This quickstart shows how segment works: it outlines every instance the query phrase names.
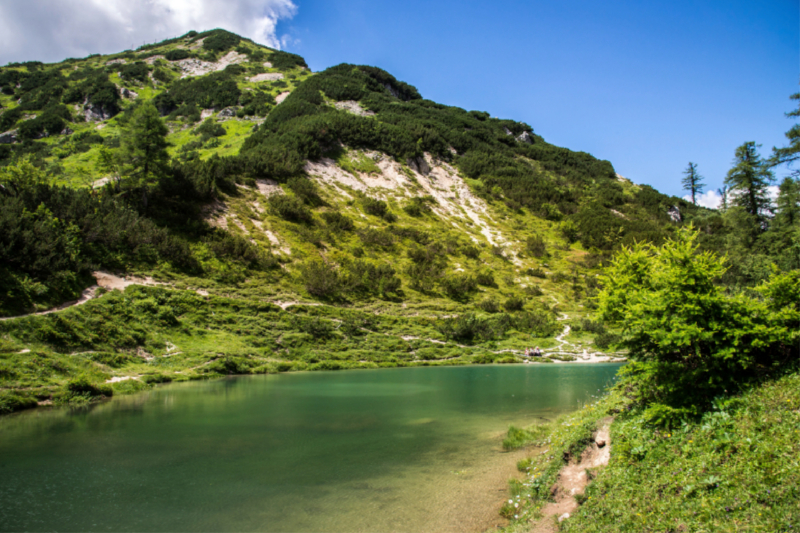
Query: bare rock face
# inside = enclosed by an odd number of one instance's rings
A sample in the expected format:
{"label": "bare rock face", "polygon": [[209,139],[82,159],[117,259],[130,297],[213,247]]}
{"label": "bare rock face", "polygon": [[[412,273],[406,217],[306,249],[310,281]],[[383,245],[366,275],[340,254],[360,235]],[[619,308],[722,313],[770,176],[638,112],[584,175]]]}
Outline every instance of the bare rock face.
{"label": "bare rock face", "polygon": [[103,121],[108,119],[112,117],[113,115],[105,110],[102,106],[88,104],[84,106],[84,114],[87,122],[92,122]]}
{"label": "bare rock face", "polygon": [[503,128],[506,135],[511,135],[513,134],[511,130],[510,130],[506,127]]}
{"label": "bare rock face", "polygon": [[680,222],[682,219],[682,215],[678,206],[672,206],[667,212],[673,222]]}
{"label": "bare rock face", "polygon": [[424,157],[417,157],[415,158],[410,158],[407,163],[410,168],[415,171],[425,176],[430,175],[431,169]]}
{"label": "bare rock face", "polygon": [[17,142],[17,130],[13,130],[0,134],[0,144],[11,144]]}
{"label": "bare rock face", "polygon": [[387,83],[383,86],[389,91],[390,94],[396,98],[400,98],[400,94],[399,93],[394,87]]}
{"label": "bare rock face", "polygon": [[529,144],[533,144],[533,138],[528,131],[525,131],[516,137],[517,141]]}
{"label": "bare rock face", "polygon": [[284,75],[281,73],[262,73],[249,78],[248,81],[256,83],[257,82],[276,81],[284,78]]}
{"label": "bare rock face", "polygon": [[356,115],[363,116],[373,116],[376,114],[374,112],[363,109],[358,102],[354,101],[342,101],[340,102],[335,102],[333,106],[337,109],[343,110]]}
{"label": "bare rock face", "polygon": [[138,93],[135,92],[126,88],[122,87],[121,89],[120,87],[120,95],[124,98],[130,99],[134,99],[138,97]]}
{"label": "bare rock face", "polygon": [[231,118],[236,116],[236,110],[232,107],[228,107],[223,109],[218,113],[218,118]]}

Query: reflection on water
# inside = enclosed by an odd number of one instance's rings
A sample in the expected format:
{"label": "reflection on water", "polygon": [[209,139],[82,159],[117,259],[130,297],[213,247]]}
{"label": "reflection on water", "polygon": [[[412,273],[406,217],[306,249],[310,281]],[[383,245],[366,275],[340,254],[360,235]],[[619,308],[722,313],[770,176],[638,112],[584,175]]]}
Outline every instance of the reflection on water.
{"label": "reflection on water", "polygon": [[34,411],[0,419],[0,530],[172,531],[454,531],[484,526],[499,493],[489,494],[484,485],[492,474],[499,481],[498,466],[513,468],[514,459],[497,451],[508,424],[525,424],[573,409],[611,382],[618,365],[509,365],[368,370],[244,377],[163,386],[135,396],[122,397],[90,409]]}

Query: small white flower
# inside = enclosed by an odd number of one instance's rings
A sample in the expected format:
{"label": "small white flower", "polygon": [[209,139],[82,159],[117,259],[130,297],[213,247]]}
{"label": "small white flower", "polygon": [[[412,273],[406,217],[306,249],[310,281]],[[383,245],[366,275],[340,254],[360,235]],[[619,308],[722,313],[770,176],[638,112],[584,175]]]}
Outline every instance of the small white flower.
{"label": "small white flower", "polygon": [[513,503],[513,500],[509,500],[508,503],[511,504]]}
{"label": "small white flower", "polygon": [[517,508],[519,507],[519,503],[515,503],[514,505],[516,509]]}

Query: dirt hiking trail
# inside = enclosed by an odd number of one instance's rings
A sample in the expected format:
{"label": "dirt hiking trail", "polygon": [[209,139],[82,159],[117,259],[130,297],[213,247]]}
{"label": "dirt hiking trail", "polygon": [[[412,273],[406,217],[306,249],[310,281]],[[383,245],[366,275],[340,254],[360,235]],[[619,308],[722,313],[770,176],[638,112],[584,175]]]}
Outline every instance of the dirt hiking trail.
{"label": "dirt hiking trail", "polygon": [[579,506],[574,496],[583,493],[590,481],[587,475],[587,469],[594,469],[607,465],[610,457],[610,434],[609,429],[614,417],[606,417],[599,422],[599,429],[595,432],[593,441],[582,453],[577,463],[572,461],[561,469],[557,483],[550,489],[555,501],[545,505],[541,512],[543,516],[532,525],[531,533],[557,533],[559,529],[558,524],[569,517]]}

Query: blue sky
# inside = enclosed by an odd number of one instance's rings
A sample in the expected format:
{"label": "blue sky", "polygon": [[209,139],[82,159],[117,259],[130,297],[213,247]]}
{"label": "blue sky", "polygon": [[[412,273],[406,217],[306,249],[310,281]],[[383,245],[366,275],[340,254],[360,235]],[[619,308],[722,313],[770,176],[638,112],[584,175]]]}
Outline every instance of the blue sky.
{"label": "blue sky", "polygon": [[426,98],[450,105],[488,111],[494,116],[527,122],[549,142],[610,160],[618,172],[638,183],[647,183],[668,194],[681,195],[680,178],[689,161],[696,162],[710,189],[720,187],[738,146],[750,140],[763,144],[762,155],[785,143],[784,134],[793,123],[783,115],[793,107],[788,95],[797,92],[800,73],[800,9],[797,1],[604,1],[505,1],[481,2],[431,1],[379,2],[360,0],[297,0],[297,15],[278,24],[278,33],[290,35],[286,48],[304,56],[314,71],[343,62],[375,65],[416,86]]}
{"label": "blue sky", "polygon": [[793,123],[783,115],[793,107],[788,95],[800,91],[800,7],[797,0],[738,1],[639,0],[475,1],[259,0],[27,0],[23,2],[0,2],[0,62],[31,60],[54,61],[96,53],[110,53],[188,32],[222,27],[272,46],[279,46],[304,56],[314,72],[342,62],[375,65],[416,86],[426,98],[446,104],[487,111],[495,116],[527,122],[549,142],[610,160],[621,175],[669,194],[682,195],[680,180],[689,160],[696,163],[710,190],[720,187],[737,147],[748,140],[763,144],[762,155],[785,143],[784,134]]}

